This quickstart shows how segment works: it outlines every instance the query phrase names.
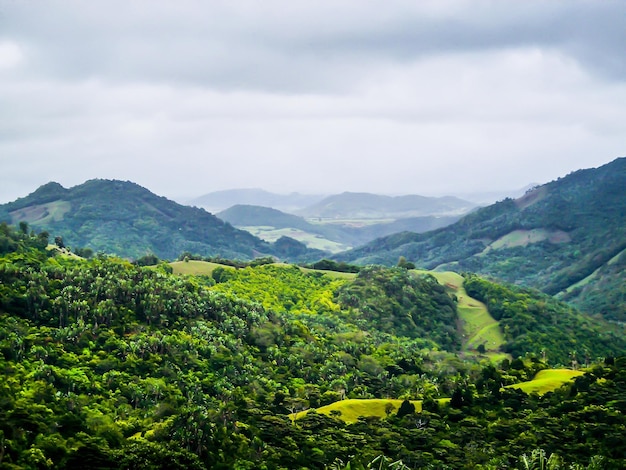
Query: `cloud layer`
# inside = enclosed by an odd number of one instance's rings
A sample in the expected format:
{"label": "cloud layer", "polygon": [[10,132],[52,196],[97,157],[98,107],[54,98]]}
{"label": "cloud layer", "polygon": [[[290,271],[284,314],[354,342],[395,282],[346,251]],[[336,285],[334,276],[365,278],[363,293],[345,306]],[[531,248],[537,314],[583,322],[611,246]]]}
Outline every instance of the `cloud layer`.
{"label": "cloud layer", "polygon": [[491,1],[294,2],[212,1],[100,1],[0,2],[0,202],[12,200],[53,179],[68,187],[96,177],[132,180],[168,197],[183,199],[223,188],[260,187],[279,192],[338,192],[346,190],[397,193],[438,194],[521,187],[531,182],[544,182],[579,168],[600,165],[625,154],[623,137],[626,133],[626,2],[558,1],[497,2]]}

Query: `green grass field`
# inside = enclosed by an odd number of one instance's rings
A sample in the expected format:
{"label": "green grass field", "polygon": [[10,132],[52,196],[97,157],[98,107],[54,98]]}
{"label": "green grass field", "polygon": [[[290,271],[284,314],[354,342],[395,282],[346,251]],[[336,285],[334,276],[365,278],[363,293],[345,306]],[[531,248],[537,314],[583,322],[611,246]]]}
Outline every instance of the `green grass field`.
{"label": "green grass field", "polygon": [[[168,263],[174,269],[174,274],[183,275],[200,275],[211,276],[213,270],[219,267],[230,269],[237,269],[231,266],[210,262],[195,260],[191,260],[187,261],[179,261]],[[336,279],[354,279],[357,275],[354,273],[348,273],[324,270],[318,270],[300,267],[301,271],[306,273],[313,272],[318,272]],[[275,263],[274,266],[283,266],[288,267],[292,265],[281,263]]]}
{"label": "green grass field", "polygon": [[174,274],[183,275],[203,275],[210,276],[214,270],[218,267],[229,269],[235,269],[234,267],[210,262],[195,260],[190,260],[188,261],[178,261],[170,263],[174,271]]}
{"label": "green grass field", "polygon": [[463,277],[455,272],[415,271],[418,273],[428,273],[433,275],[441,284],[445,286],[456,296],[458,301],[457,306],[463,332],[463,350],[475,350],[480,344],[484,344],[486,350],[491,352],[498,351],[501,346],[505,341],[498,322],[490,315],[485,305],[481,302],[469,296],[466,292],[463,286]]}
{"label": "green grass field", "polygon": [[[357,421],[359,417],[376,417],[385,418],[387,415],[386,408],[388,404],[393,405],[389,413],[396,414],[403,400],[397,399],[345,399],[316,409],[315,411],[322,414],[329,415],[334,411],[340,412],[339,418],[348,423],[353,423]],[[310,410],[307,410],[292,414],[289,417],[294,420],[304,417]],[[416,411],[421,411],[421,400],[410,400],[415,406]]]}
{"label": "green grass field", "polygon": [[547,240],[553,243],[562,243],[569,242],[570,238],[568,234],[562,231],[557,230],[537,229],[530,230],[515,230],[499,238],[487,246],[483,252],[483,254],[493,250],[523,246],[525,246]]}
{"label": "green grass field", "polygon": [[333,278],[338,279],[355,279],[357,275],[356,273],[350,273],[334,271],[313,269],[308,268],[300,267],[300,270],[306,273],[311,272],[316,272],[321,273]]}
{"label": "green grass field", "polygon": [[71,203],[66,201],[54,201],[46,204],[28,207],[11,212],[12,219],[15,223],[18,221],[24,221],[30,223],[39,223],[41,224],[54,222],[63,220],[64,216],[71,208]]}
{"label": "green grass field", "polygon": [[278,229],[268,226],[239,226],[238,228],[245,230],[254,235],[268,242],[274,242],[283,236],[286,236],[297,240],[305,244],[308,248],[326,251],[332,253],[336,253],[350,249],[350,246],[329,240],[318,235],[294,228],[284,228]]}
{"label": "green grass field", "polygon": [[[556,295],[557,299],[561,298],[565,293],[569,293],[578,288],[581,288],[588,284],[598,276],[598,274],[604,266],[604,265],[594,271],[589,275],[576,283],[571,285],[563,291]],[[607,262],[607,265],[612,265],[616,263],[620,256],[622,256],[626,252],[626,248],[616,255]]]}
{"label": "green grass field", "polygon": [[577,377],[584,374],[584,371],[565,369],[547,369],[539,372],[532,381],[525,382],[508,386],[508,387],[520,389],[529,394],[534,392],[539,394],[543,394],[556,389]]}
{"label": "green grass field", "polygon": [[[340,412],[337,417],[349,424],[357,421],[359,417],[372,417],[387,418],[387,405],[391,404],[390,414],[396,414],[403,400],[397,399],[346,399],[315,409],[317,413],[329,415],[334,411]],[[555,390],[564,384],[583,374],[585,372],[568,369],[548,369],[539,372],[532,381],[507,386],[507,388],[517,388],[529,394],[533,392],[543,394]],[[305,416],[311,409],[288,415],[293,421]],[[415,406],[416,412],[420,412],[422,408],[422,400],[410,400]],[[440,405],[449,402],[449,398],[438,399]]]}

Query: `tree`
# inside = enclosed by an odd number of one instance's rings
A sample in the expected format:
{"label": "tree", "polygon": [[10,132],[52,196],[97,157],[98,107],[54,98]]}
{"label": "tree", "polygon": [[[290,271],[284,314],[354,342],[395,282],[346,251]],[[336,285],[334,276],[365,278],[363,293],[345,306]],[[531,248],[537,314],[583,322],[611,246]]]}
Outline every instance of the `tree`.
{"label": "tree", "polygon": [[408,400],[404,400],[401,405],[396,415],[399,419],[407,415],[414,414],[415,412],[415,405],[414,405]]}
{"label": "tree", "polygon": [[65,245],[61,236],[57,236],[54,238],[54,242],[57,247],[62,249],[65,248]]}

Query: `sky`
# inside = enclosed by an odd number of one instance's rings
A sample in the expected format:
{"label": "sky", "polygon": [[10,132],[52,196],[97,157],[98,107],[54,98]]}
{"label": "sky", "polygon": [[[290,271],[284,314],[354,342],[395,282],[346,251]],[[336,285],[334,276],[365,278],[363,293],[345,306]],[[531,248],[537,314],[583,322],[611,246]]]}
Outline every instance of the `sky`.
{"label": "sky", "polygon": [[0,0],[0,204],[22,197],[51,180],[70,188],[95,177],[133,181],[167,198],[183,201],[214,191],[237,188],[260,188],[279,193],[329,194],[350,191],[396,194],[442,195],[517,189],[532,183],[545,183],[581,168],[598,167],[626,154],[626,1],[533,0],[515,1],[409,0],[263,0],[191,1],[149,0]]}

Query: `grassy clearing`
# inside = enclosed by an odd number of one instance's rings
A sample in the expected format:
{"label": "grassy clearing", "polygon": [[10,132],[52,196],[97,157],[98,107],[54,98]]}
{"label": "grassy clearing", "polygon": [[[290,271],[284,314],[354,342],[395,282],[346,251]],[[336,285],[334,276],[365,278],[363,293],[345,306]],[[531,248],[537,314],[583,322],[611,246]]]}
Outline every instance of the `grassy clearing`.
{"label": "grassy clearing", "polygon": [[66,201],[55,201],[48,204],[32,206],[11,212],[10,214],[14,223],[21,221],[34,224],[43,224],[63,220],[64,216],[71,208],[71,203]]}
{"label": "grassy clearing", "polygon": [[[387,417],[388,403],[392,406],[389,414],[396,414],[403,400],[399,399],[346,399],[315,409],[316,412],[330,416],[334,412],[339,412],[338,418],[349,424],[354,423],[361,417],[377,417],[383,419]],[[585,372],[566,369],[548,369],[539,372],[532,381],[507,386],[507,388],[517,388],[529,394],[534,393],[543,394],[555,390],[564,384],[583,374]],[[288,415],[294,421],[303,417],[312,409]],[[422,400],[410,400],[415,407],[416,412],[420,412],[422,408]],[[438,399],[440,406],[449,402],[449,398]]]}
{"label": "grassy clearing", "polygon": [[333,278],[338,279],[346,279],[351,280],[356,278],[357,274],[355,273],[338,272],[338,271],[323,270],[300,267],[300,270],[306,273],[312,272],[316,272],[321,273]]}
{"label": "grassy clearing", "polygon": [[305,244],[308,248],[326,251],[332,253],[336,253],[350,249],[351,246],[329,240],[319,235],[314,234],[301,230],[293,228],[284,228],[278,229],[268,226],[239,226],[238,228],[245,230],[254,235],[268,242],[272,243],[284,236],[295,239]]}
{"label": "grassy clearing", "polygon": [[547,369],[539,372],[532,381],[525,382],[508,386],[508,387],[520,389],[529,394],[534,392],[539,394],[543,394],[554,390],[577,377],[584,374],[584,371],[565,369]]}
{"label": "grassy clearing", "polygon": [[183,275],[203,275],[210,276],[214,270],[218,267],[229,269],[235,269],[234,267],[210,262],[195,260],[190,260],[188,261],[178,261],[170,263],[174,271],[174,274]]}
{"label": "grassy clearing", "polygon": [[308,223],[320,225],[337,225],[351,227],[361,227],[394,222],[397,219],[391,218],[342,218],[344,219],[336,218],[307,218],[306,220]]}
{"label": "grassy clearing", "polygon": [[553,243],[565,243],[570,241],[569,235],[565,232],[558,230],[553,231],[544,229],[533,229],[531,230],[515,230],[501,237],[487,246],[482,254],[484,254],[492,250],[502,249],[516,247],[525,246],[547,240]]}
{"label": "grassy clearing", "polygon": [[467,295],[463,285],[463,277],[455,272],[444,272],[416,271],[419,273],[429,273],[436,277],[439,283],[447,287],[458,299],[457,307],[463,333],[463,350],[475,350],[480,344],[484,344],[486,351],[498,351],[501,346],[505,341],[498,322],[490,315],[485,305],[481,302]]}
{"label": "grassy clearing", "polygon": [[[388,416],[386,410],[389,403],[392,407],[390,413],[395,415],[402,404],[403,400],[399,399],[345,399],[316,409],[315,411],[322,414],[329,415],[334,411],[342,413],[338,417],[347,423],[353,423],[357,421],[359,417],[377,417],[384,418]],[[289,415],[292,420],[298,419],[304,417],[310,410],[300,412]],[[410,400],[415,406],[416,411],[421,411],[422,404],[420,400]]]}
{"label": "grassy clearing", "polygon": [[[555,296],[557,299],[562,297],[565,293],[569,293],[578,288],[581,288],[588,284],[592,281],[597,278],[599,273],[606,266],[603,265],[584,278],[574,284],[571,285],[563,291]],[[610,266],[616,263],[619,258],[626,252],[626,248],[625,250],[623,250],[608,261],[606,265]]]}
{"label": "grassy clearing", "polygon": [[64,257],[68,258],[79,259],[83,259],[83,258],[77,255],[66,248],[60,248],[57,246],[53,244],[48,244],[46,248],[47,251],[53,251],[57,254]]}
{"label": "grassy clearing", "polygon": [[[196,260],[191,260],[187,261],[179,261],[168,263],[174,269],[174,274],[181,275],[200,275],[211,276],[212,272],[218,267],[229,269],[236,269],[235,267],[216,263]],[[299,269],[303,272],[307,273],[314,272],[318,272],[335,279],[354,279],[357,275],[354,273],[350,273],[322,270],[318,270],[301,267]],[[290,267],[293,265],[282,263],[275,263],[274,266],[279,266]]]}

